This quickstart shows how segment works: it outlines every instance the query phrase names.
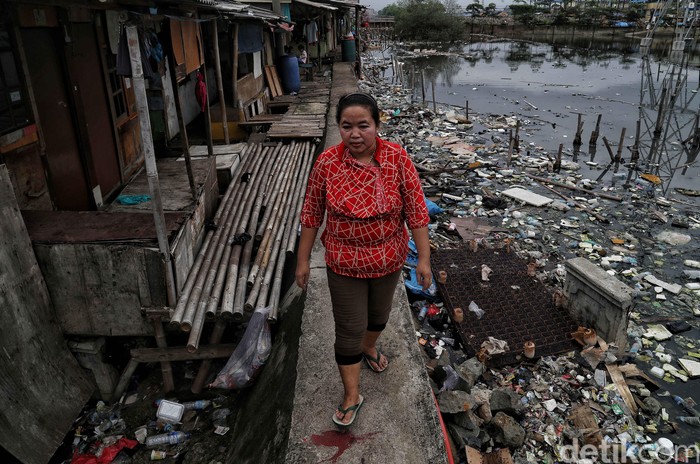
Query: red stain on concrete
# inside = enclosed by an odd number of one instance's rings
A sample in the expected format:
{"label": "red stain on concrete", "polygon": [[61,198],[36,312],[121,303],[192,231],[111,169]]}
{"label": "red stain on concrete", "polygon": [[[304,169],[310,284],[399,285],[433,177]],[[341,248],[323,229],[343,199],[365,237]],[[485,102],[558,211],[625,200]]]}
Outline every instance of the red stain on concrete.
{"label": "red stain on concrete", "polygon": [[333,430],[323,432],[319,435],[312,435],[311,438],[312,443],[317,446],[336,447],[338,451],[332,456],[323,462],[329,461],[335,463],[345,451],[346,451],[355,443],[363,441],[370,438],[379,432],[368,433],[363,435],[357,436],[349,432],[341,432]]}

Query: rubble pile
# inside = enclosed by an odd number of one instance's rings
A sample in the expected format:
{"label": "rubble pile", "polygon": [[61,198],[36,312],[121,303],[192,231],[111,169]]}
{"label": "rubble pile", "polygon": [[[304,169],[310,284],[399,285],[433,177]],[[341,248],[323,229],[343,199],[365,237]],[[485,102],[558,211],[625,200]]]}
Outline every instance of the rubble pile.
{"label": "rubble pile", "polygon": [[[522,355],[519,362],[504,368],[491,366],[481,358],[468,356],[458,328],[464,314],[447,312],[437,285],[424,292],[411,280],[415,257],[409,256],[406,267],[406,283],[418,327],[416,335],[428,358],[428,369],[448,433],[462,463],[495,454],[504,462],[579,462],[636,462],[688,461],[698,455],[700,419],[692,397],[699,401],[697,385],[700,369],[699,317],[700,313],[700,204],[694,201],[697,190],[678,189],[664,197],[657,177],[644,173],[630,173],[624,163],[618,170],[593,161],[579,162],[577,151],[564,149],[561,157],[527,141],[528,131],[541,129],[541,122],[516,115],[465,114],[463,109],[441,106],[434,109],[415,102],[411,91],[382,81],[363,81],[360,88],[376,96],[382,110],[381,136],[402,144],[413,159],[421,177],[431,215],[430,236],[432,249],[465,245],[486,248],[509,247],[529,263],[527,271],[547,285],[553,294],[562,295],[566,278],[565,261],[583,256],[632,289],[633,305],[629,318],[627,346],[619,346],[598,336],[584,342],[584,328],[568,335],[582,346],[557,356]],[[485,262],[484,282],[489,281],[489,262]],[[435,271],[435,279],[447,279]],[[364,62],[371,69],[371,59]]]}

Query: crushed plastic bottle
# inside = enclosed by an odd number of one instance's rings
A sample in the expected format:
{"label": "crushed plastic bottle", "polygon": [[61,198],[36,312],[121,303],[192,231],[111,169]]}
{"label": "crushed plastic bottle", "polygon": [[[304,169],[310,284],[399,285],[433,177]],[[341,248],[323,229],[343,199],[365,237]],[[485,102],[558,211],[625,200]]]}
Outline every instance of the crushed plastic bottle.
{"label": "crushed plastic bottle", "polygon": [[674,395],[673,398],[675,402],[693,416],[697,418],[698,417],[700,417],[700,412],[697,411],[682,398],[680,396]]}
{"label": "crushed plastic bottle", "polygon": [[146,440],[146,447],[152,447],[160,445],[177,444],[182,443],[191,437],[189,436],[191,434],[179,431],[171,432],[165,434],[161,434],[149,437]]}
{"label": "crushed plastic bottle", "polygon": [[696,427],[700,427],[700,417],[690,416],[681,416],[677,418],[681,421],[685,423]]}
{"label": "crushed plastic bottle", "polygon": [[186,411],[187,410],[202,410],[207,408],[211,403],[211,401],[207,400],[196,400],[198,401],[194,401],[186,402],[182,403]]}

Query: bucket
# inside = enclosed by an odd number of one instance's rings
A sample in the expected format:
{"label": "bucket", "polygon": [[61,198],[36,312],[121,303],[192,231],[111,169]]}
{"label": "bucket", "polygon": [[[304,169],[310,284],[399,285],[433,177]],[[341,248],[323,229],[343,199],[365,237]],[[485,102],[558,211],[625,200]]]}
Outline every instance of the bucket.
{"label": "bucket", "polygon": [[301,81],[300,80],[298,60],[296,56],[292,55],[284,55],[279,58],[279,64],[278,68],[283,89],[285,94],[296,93],[300,90]]}
{"label": "bucket", "polygon": [[354,38],[341,39],[342,61],[345,62],[352,62],[356,60],[356,46]]}

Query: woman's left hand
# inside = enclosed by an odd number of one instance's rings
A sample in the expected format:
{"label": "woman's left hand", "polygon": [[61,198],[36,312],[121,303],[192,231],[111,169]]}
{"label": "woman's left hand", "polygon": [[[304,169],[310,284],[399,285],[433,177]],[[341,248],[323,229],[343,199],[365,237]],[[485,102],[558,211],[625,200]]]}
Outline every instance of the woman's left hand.
{"label": "woman's left hand", "polygon": [[418,263],[416,267],[416,275],[418,283],[421,285],[423,290],[427,290],[430,286],[432,282],[432,273],[430,265],[428,261],[419,259]]}

